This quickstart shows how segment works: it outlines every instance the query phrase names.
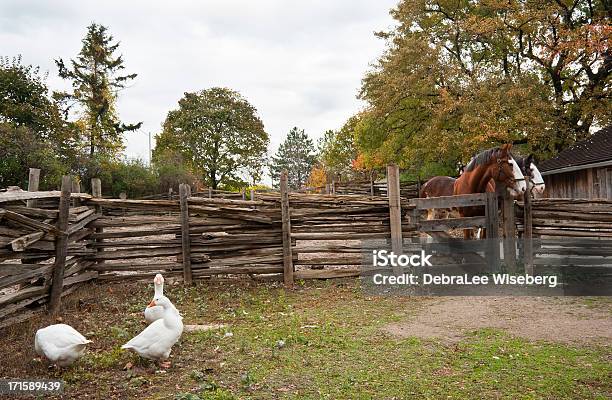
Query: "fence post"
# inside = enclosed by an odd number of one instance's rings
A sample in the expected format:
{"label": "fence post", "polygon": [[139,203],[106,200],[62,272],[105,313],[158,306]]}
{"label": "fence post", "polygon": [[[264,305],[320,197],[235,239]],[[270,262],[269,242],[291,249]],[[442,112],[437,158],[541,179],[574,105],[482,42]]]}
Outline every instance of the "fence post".
{"label": "fence post", "polygon": [[371,173],[370,176],[370,195],[373,197],[375,194],[375,187],[373,177]]}
{"label": "fence post", "polygon": [[55,259],[53,267],[53,274],[50,295],[49,306],[48,310],[50,314],[57,314],[60,310],[65,264],[67,253],[68,238],[67,233],[72,180],[70,176],[63,176],[62,180],[57,227],[57,231],[55,239]]}
{"label": "fence post", "polygon": [[286,288],[292,288],[294,283],[294,271],[292,250],[291,243],[291,230],[290,211],[287,176],[287,171],[282,171],[280,179],[281,203],[282,233],[283,254],[284,278],[284,283]]}
{"label": "fence post", "polygon": [[[387,174],[388,196],[391,237],[392,252],[399,256],[403,251],[403,242],[401,224],[400,188],[399,173],[399,168],[396,164],[387,165]],[[394,274],[398,275],[403,273],[402,268],[397,265],[394,269]]]}
{"label": "fence post", "polygon": [[[91,178],[92,198],[102,198],[101,181],[99,178]],[[103,214],[102,206],[96,204],[95,209],[97,214]],[[95,234],[99,234],[103,233],[103,227],[95,227]],[[102,253],[105,250],[101,247],[97,247],[96,254]],[[104,239],[98,238],[94,241],[97,243],[102,243]],[[105,260],[97,260],[97,264],[103,264]]]}
{"label": "fence post", "polygon": [[514,200],[509,194],[505,186],[503,186],[502,199],[503,230],[503,235],[504,263],[506,266],[508,272],[512,273],[516,272],[516,250],[515,227]]}
{"label": "fence post", "polygon": [[255,201],[255,191],[254,189],[250,189],[250,199],[251,201]]}
{"label": "fence post", "polygon": [[[75,177],[72,181],[72,193],[81,193],[81,190],[80,183]],[[79,198],[75,198],[73,201],[75,207],[77,207],[81,206],[81,201]]]}
{"label": "fence post", "polygon": [[213,196],[213,192],[211,187],[209,187],[208,190],[208,197],[210,200]]}
{"label": "fence post", "polygon": [[487,192],[485,195],[485,200],[486,233],[487,243],[486,258],[491,267],[491,272],[499,272],[500,258],[498,235],[499,224],[498,217],[498,209],[497,194],[494,192]]}
{"label": "fence post", "polygon": [[242,188],[241,191],[242,200],[245,201],[246,199],[246,189]]}
{"label": "fence post", "polygon": [[191,189],[189,185],[184,183],[179,186],[181,221],[182,256],[184,281],[186,285],[191,285],[193,281],[191,266],[191,255],[189,229],[189,218],[188,199],[191,193]]}
{"label": "fence post", "polygon": [[532,211],[531,192],[530,187],[531,183],[528,179],[527,184],[527,189],[524,195],[524,217],[523,215],[524,233],[523,235],[524,239],[524,258],[525,274],[534,275],[533,252],[533,242],[532,219]]}
{"label": "fence post", "polygon": [[[28,187],[28,191],[33,192],[38,191],[39,187],[39,185],[40,169],[34,168],[30,168],[29,170]],[[36,207],[36,200],[27,200],[27,207]]]}

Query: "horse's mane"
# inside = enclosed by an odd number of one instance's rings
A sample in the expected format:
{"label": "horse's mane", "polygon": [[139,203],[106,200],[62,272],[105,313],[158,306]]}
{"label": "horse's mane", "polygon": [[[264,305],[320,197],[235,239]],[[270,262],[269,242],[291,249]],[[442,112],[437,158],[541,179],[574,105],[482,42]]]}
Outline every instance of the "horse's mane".
{"label": "horse's mane", "polygon": [[502,149],[499,147],[495,147],[481,152],[472,158],[468,164],[465,168],[465,171],[471,171],[479,166],[488,165],[494,157],[498,156],[498,154]]}

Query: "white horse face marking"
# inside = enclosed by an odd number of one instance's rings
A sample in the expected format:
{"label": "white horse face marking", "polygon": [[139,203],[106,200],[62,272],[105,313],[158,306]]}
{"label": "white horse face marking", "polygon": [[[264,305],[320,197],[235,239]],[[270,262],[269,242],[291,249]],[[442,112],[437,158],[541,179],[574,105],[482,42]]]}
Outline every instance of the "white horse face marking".
{"label": "white horse face marking", "polygon": [[518,165],[514,159],[510,157],[509,162],[512,167],[513,173],[513,177],[515,180],[514,186],[509,189],[512,196],[516,196],[520,195],[526,191],[526,183],[525,178]]}
{"label": "white horse face marking", "polygon": [[531,163],[529,167],[531,172],[531,176],[532,184],[534,185],[532,191],[535,193],[539,194],[543,194],[545,187],[544,180],[540,172],[537,167],[534,163]]}

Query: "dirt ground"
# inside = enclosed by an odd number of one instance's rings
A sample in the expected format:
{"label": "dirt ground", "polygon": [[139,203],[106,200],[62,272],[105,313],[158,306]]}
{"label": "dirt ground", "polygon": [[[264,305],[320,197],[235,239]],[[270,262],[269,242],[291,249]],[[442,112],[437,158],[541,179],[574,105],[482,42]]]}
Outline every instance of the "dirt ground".
{"label": "dirt ground", "polygon": [[540,340],[570,344],[591,344],[612,345],[612,301],[605,299],[598,299],[591,304],[583,298],[505,297],[446,297],[433,299],[414,315],[401,322],[385,326],[385,331],[399,338],[416,337],[427,339],[436,339],[444,343],[453,343],[461,340],[465,333],[483,328],[493,328],[502,329],[513,335],[535,341]]}

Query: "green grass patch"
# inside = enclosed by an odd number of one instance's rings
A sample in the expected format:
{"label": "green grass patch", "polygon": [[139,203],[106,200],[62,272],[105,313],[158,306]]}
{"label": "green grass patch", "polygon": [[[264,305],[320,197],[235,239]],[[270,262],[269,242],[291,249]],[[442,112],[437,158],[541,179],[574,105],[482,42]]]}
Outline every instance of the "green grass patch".
{"label": "green grass patch", "polygon": [[[518,399],[610,399],[612,392],[611,353],[609,347],[568,345],[530,341],[514,337],[501,330],[483,329],[472,332],[453,344],[410,337],[399,340],[382,329],[426,308],[430,300],[419,298],[387,297],[366,297],[354,283],[340,285],[329,282],[303,284],[297,291],[288,292],[274,285],[200,285],[190,288],[170,286],[166,292],[182,313],[186,324],[219,323],[228,324],[224,329],[185,333],[172,352],[172,368],[161,374],[149,363],[145,363],[132,353],[120,350],[119,346],[143,328],[142,315],[149,288],[127,286],[126,291],[110,295],[101,308],[93,310],[83,331],[95,333],[95,347],[62,377],[70,383],[67,394],[72,397],[107,398],[117,397],[190,400],[267,399],[444,399],[451,398]],[[46,371],[37,365],[28,376],[44,376]],[[610,302],[593,300],[597,307],[609,309]],[[134,364],[133,369],[123,370],[126,363]]]}

